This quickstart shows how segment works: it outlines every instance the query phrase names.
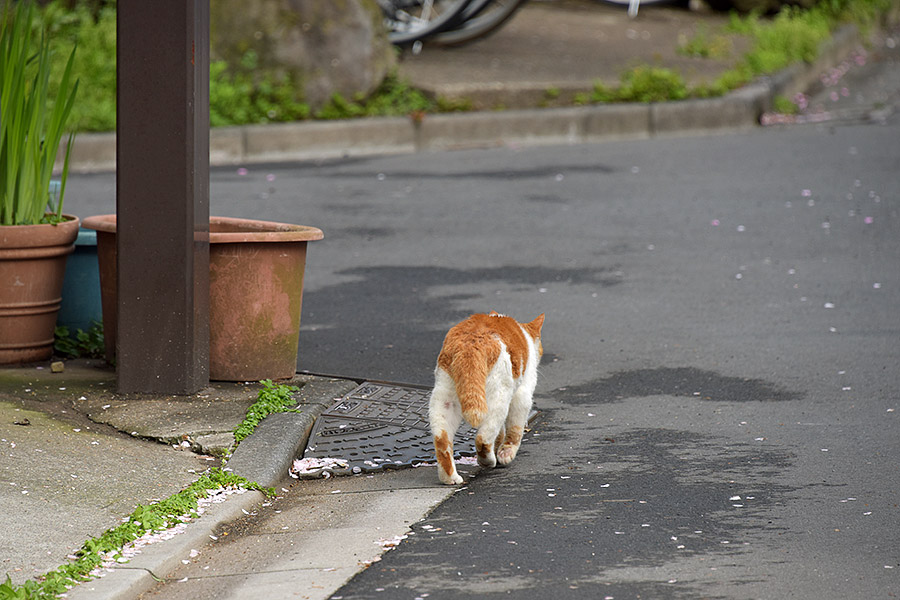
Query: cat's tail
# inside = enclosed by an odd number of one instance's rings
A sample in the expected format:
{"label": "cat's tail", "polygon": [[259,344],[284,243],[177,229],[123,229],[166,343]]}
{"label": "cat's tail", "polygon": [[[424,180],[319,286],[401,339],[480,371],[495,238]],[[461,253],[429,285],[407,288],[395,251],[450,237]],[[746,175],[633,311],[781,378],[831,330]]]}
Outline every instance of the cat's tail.
{"label": "cat's tail", "polygon": [[488,412],[485,384],[488,373],[488,367],[484,358],[474,353],[465,352],[455,356],[450,367],[450,374],[454,381],[461,408],[462,415],[473,428],[478,428]]}

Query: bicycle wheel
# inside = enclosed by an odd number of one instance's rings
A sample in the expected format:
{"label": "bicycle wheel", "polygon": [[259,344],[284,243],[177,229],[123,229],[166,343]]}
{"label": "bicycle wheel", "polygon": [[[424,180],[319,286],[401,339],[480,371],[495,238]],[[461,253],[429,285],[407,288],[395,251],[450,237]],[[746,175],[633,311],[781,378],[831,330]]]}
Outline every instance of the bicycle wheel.
{"label": "bicycle wheel", "polygon": [[602,3],[628,7],[628,15],[633,18],[637,16],[640,5],[670,4],[683,3],[683,0],[601,0]]}
{"label": "bicycle wheel", "polygon": [[397,45],[409,44],[425,38],[457,24],[462,17],[463,12],[473,0],[377,0],[384,16],[384,21],[389,31],[389,38],[391,42]]}
{"label": "bicycle wheel", "polygon": [[475,0],[464,12],[462,22],[455,28],[446,30],[433,36],[430,41],[440,45],[450,46],[463,44],[487,35],[496,30],[514,15],[517,10],[529,0]]}

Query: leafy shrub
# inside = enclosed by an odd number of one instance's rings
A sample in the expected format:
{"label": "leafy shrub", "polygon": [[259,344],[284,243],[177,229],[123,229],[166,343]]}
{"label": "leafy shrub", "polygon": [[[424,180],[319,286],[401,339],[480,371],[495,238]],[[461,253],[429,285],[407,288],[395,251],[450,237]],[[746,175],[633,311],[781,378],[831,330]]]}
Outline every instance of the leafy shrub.
{"label": "leafy shrub", "polygon": [[242,56],[241,64],[232,69],[225,61],[213,61],[210,65],[210,126],[219,126],[299,120],[310,118],[310,107],[297,99],[301,95],[296,86],[287,75],[277,75],[270,73],[265,73],[260,77],[254,74],[258,71],[258,57],[253,51],[249,51]]}
{"label": "leafy shrub", "polygon": [[729,57],[733,50],[732,42],[727,36],[719,34],[711,35],[706,27],[700,26],[693,36],[681,40],[677,52],[683,55],[696,58],[723,59]]}
{"label": "leafy shrub", "polygon": [[820,44],[830,36],[831,28],[829,18],[821,11],[811,10],[805,11],[786,9],[778,14],[767,27],[755,28],[753,36],[755,40],[754,47],[745,57],[745,61],[756,74],[772,73],[792,63],[801,61],[811,63],[817,58]]}
{"label": "leafy shrub", "polygon": [[832,18],[837,20],[854,22],[865,27],[870,26],[882,20],[891,11],[893,0],[820,0],[816,8],[822,11]]}
{"label": "leafy shrub", "polygon": [[[60,0],[55,0],[43,8],[43,26],[47,28],[52,49],[59,54],[75,45],[77,46],[73,66],[73,77],[80,81],[78,99],[74,105],[70,117],[70,124],[79,131],[107,131],[115,129],[116,121],[116,17],[115,2],[109,2],[94,12],[87,4],[77,3],[72,7]],[[58,85],[62,68],[61,64],[51,78],[51,86]]]}
{"label": "leafy shrub", "polygon": [[678,72],[665,68],[641,65],[622,74],[619,87],[615,89],[608,88],[601,83],[596,83],[590,99],[594,102],[658,102],[685,99],[688,95],[688,88],[683,78]]}
{"label": "leafy shrub", "polygon": [[646,66],[642,66],[625,73],[621,80],[621,84],[617,94],[620,100],[626,101],[649,102],[655,102],[684,99],[688,96],[686,83],[680,74],[670,69]]}
{"label": "leafy shrub", "polygon": [[[57,50],[77,44],[78,49],[73,66],[73,77],[80,80],[79,99],[72,109],[71,122],[78,131],[110,131],[116,128],[116,0],[109,0],[97,8],[87,3],[77,2],[72,6],[65,0],[53,0],[44,7],[41,16],[43,26],[48,29],[52,49]],[[232,125],[276,121],[291,121],[310,118],[309,106],[298,100],[301,96],[297,85],[287,77],[264,72],[260,77],[255,54],[248,52],[239,65],[232,67],[222,61],[213,61],[210,65],[210,121],[212,126]],[[54,73],[51,82],[51,92],[59,79],[59,73]]]}
{"label": "leafy shrub", "polygon": [[348,100],[337,94],[333,95],[330,101],[315,114],[318,119],[342,119],[355,117],[374,116],[407,115],[421,111],[433,110],[436,106],[424,93],[411,87],[406,81],[400,79],[396,73],[390,73],[375,91],[367,97],[358,96],[352,101]]}
{"label": "leafy shrub", "polygon": [[86,331],[79,328],[73,337],[67,326],[56,326],[55,333],[54,349],[57,353],[74,358],[80,357],[87,358],[102,358],[105,352],[103,328],[102,324],[96,322]]}
{"label": "leafy shrub", "polygon": [[796,104],[788,98],[782,95],[779,95],[774,98],[773,105],[774,111],[778,113],[791,115],[798,113],[798,108]]}

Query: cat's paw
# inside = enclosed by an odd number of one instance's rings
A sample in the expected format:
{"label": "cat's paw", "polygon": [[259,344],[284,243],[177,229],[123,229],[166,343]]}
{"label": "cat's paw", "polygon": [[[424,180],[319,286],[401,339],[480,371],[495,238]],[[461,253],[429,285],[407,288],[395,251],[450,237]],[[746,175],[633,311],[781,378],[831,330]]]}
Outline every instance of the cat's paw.
{"label": "cat's paw", "polygon": [[505,466],[511,463],[515,457],[517,452],[517,448],[510,446],[502,446],[497,454],[497,462],[501,465]]}
{"label": "cat's paw", "polygon": [[459,474],[455,472],[450,475],[448,475],[441,471],[439,471],[439,478],[441,482],[446,485],[458,485],[463,483],[463,478]]}
{"label": "cat's paw", "polygon": [[497,462],[496,458],[493,452],[483,456],[480,453],[477,457],[477,461],[479,465],[485,468],[492,468],[496,466]]}

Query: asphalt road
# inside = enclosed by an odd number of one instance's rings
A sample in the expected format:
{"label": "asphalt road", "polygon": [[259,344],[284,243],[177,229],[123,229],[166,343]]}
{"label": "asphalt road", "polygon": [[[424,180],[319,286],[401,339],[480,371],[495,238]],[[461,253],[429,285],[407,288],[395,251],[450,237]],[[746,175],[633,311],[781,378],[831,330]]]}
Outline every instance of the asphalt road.
{"label": "asphalt road", "polygon": [[[521,598],[891,598],[900,591],[900,373],[900,120],[896,115],[883,124],[855,125],[835,123],[703,138],[678,138],[550,148],[511,148],[261,167],[213,171],[212,213],[318,225],[327,237],[309,250],[299,367],[313,372],[428,384],[444,331],[471,312],[497,310],[527,321],[545,311],[544,356],[535,404],[543,412],[511,467],[480,475],[413,529],[415,534],[335,594],[335,598],[478,598],[514,594]],[[112,211],[112,176],[73,176],[67,208],[81,215]]]}
{"label": "asphalt road", "polygon": [[312,252],[300,365],[310,370],[427,383],[444,329],[469,312],[495,309],[525,319],[546,311],[545,356],[537,405],[545,411],[513,466],[478,478],[414,529],[416,535],[335,595],[345,598],[488,597],[512,593],[525,598],[886,598],[900,590],[898,409],[900,404],[900,179],[900,130],[896,118],[889,125],[810,128],[701,139],[679,139],[550,149],[502,150],[321,165],[295,174],[303,219],[330,231],[330,241]]}

